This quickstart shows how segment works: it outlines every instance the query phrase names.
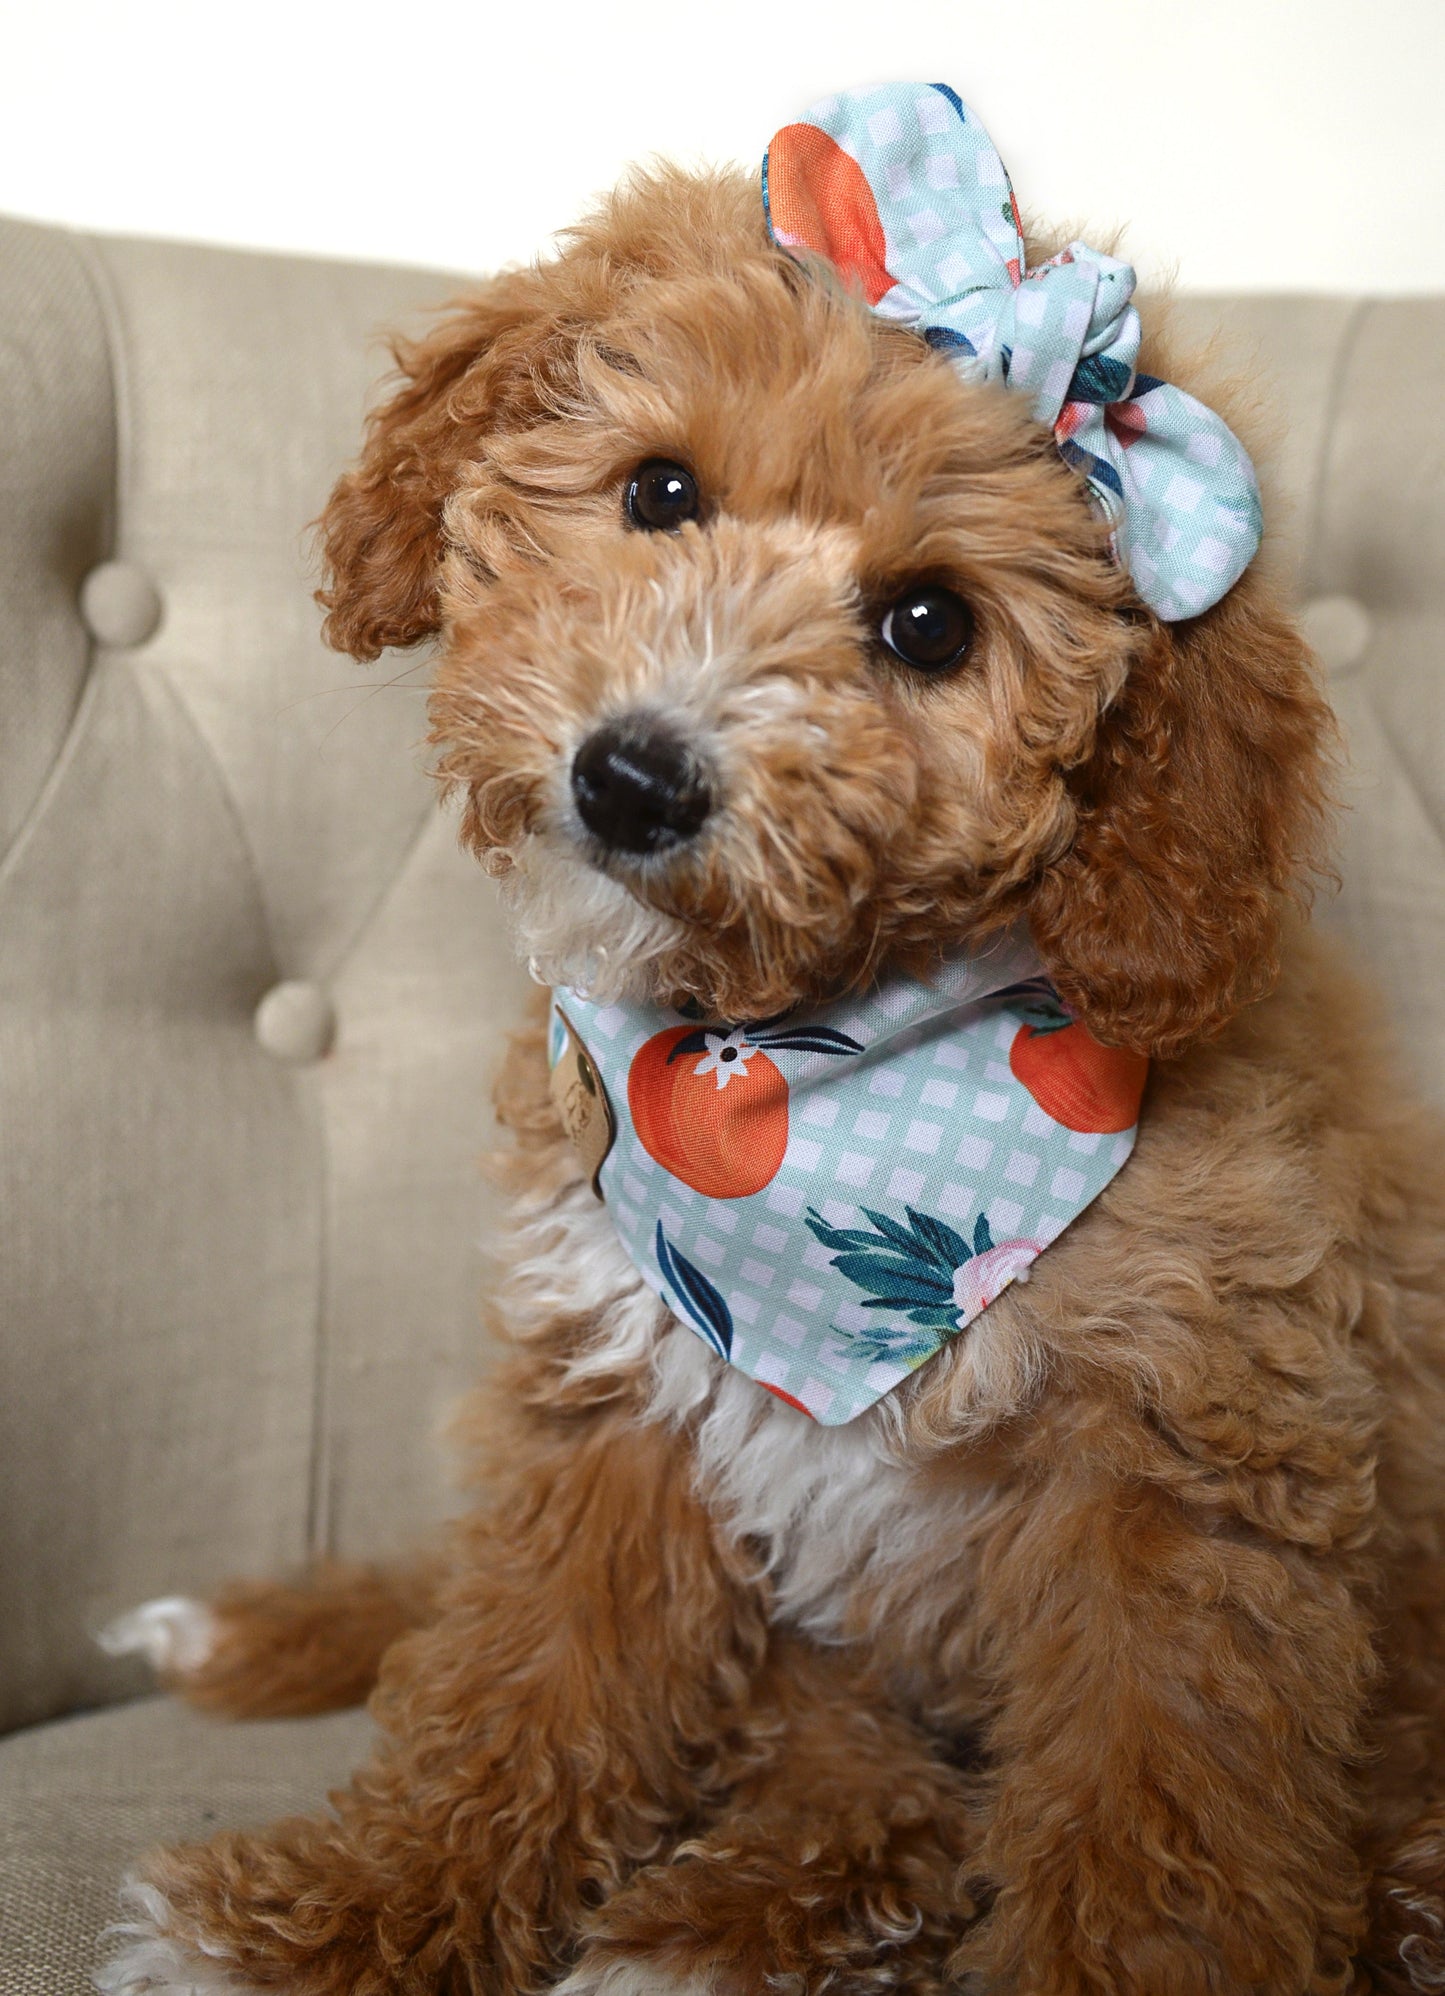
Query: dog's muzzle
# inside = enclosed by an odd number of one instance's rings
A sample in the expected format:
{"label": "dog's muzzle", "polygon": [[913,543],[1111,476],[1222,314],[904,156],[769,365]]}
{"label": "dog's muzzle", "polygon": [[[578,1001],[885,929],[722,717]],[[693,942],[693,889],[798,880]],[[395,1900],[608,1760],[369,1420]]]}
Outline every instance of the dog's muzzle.
{"label": "dog's muzzle", "polygon": [[697,759],[666,723],[651,715],[630,715],[604,724],[586,738],[577,752],[571,768],[571,787],[578,815],[585,827],[612,851],[654,855],[694,838],[713,809],[713,798]]}

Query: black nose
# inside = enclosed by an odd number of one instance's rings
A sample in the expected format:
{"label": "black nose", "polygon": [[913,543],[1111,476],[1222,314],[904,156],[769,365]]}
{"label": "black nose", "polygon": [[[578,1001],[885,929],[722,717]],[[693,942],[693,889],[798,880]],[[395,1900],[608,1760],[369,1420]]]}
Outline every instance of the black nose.
{"label": "black nose", "polygon": [[713,807],[704,776],[688,747],[663,723],[650,716],[629,716],[600,726],[580,745],[571,768],[571,784],[578,812],[585,826],[611,849],[633,853],[654,853],[693,838]]}

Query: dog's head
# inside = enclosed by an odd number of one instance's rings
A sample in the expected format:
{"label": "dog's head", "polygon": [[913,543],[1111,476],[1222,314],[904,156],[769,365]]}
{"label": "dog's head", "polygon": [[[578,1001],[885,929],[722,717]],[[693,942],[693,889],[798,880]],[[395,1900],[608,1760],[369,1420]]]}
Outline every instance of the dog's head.
{"label": "dog's head", "polygon": [[1279,909],[1311,861],[1320,815],[1324,715],[1301,644],[1253,571],[1203,617],[1164,625],[1136,601],[1076,478],[1017,396],[968,385],[922,340],[801,269],[767,240],[754,183],[664,172],[636,179],[542,267],[502,277],[399,356],[403,385],[373,418],[361,463],[339,483],[324,516],[329,641],[362,659],[441,635],[432,713],[442,775],[464,797],[464,839],[505,882],[525,948],[545,978],[633,996],[694,997],[710,1016],[757,1018],[896,967],[912,969],[1024,917],[1059,987],[1100,1038],[1168,1054],[1215,1027],[1271,980]]}

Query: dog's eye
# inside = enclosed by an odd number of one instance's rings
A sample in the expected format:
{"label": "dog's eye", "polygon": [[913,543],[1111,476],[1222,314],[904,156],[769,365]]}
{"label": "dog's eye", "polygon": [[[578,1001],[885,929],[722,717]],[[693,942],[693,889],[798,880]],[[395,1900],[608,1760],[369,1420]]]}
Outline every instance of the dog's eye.
{"label": "dog's eye", "polygon": [[696,480],[686,468],[672,461],[658,459],[647,461],[638,468],[628,483],[625,500],[626,515],[632,525],[645,531],[676,531],[687,521],[697,518],[699,510],[699,494]]}
{"label": "dog's eye", "polygon": [[927,673],[940,673],[957,663],[966,652],[973,638],[974,618],[967,604],[953,591],[935,584],[912,587],[895,600],[882,617],[879,636],[891,652],[910,666]]}

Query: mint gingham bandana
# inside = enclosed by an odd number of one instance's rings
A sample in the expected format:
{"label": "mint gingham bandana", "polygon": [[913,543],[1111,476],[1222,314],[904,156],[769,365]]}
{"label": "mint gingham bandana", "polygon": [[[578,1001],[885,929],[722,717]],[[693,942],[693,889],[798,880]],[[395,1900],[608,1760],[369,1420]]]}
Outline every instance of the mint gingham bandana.
{"label": "mint gingham bandana", "polygon": [[944,84],[902,84],[847,92],[824,100],[775,136],[764,160],[764,203],[772,236],[787,251],[825,257],[878,313],[913,325],[971,381],[996,381],[1029,397],[1035,418],[1052,428],[1061,454],[1081,472],[1112,529],[1116,556],[1127,566],[1139,597],[1166,622],[1195,616],[1219,600],[1240,576],[1259,546],[1262,522],[1257,483],[1248,455],[1222,420],[1192,396],[1137,369],[1140,334],[1133,267],[1077,241],[1035,269],[1026,268],[1018,210],[1004,165],[975,114]]}
{"label": "mint gingham bandana", "polygon": [[823,1424],[853,1420],[967,1327],[1094,1199],[1131,1154],[1147,1064],[1141,1055],[1101,1048],[1063,1006],[1026,938],[1013,933],[983,955],[954,957],[927,984],[901,977],[819,1010],[750,1025],[702,1024],[650,1005],[600,1005],[571,990],[554,991],[550,1052],[556,1081],[579,1054],[602,1137],[586,1160],[624,1248],[644,1279],[718,1355]]}

